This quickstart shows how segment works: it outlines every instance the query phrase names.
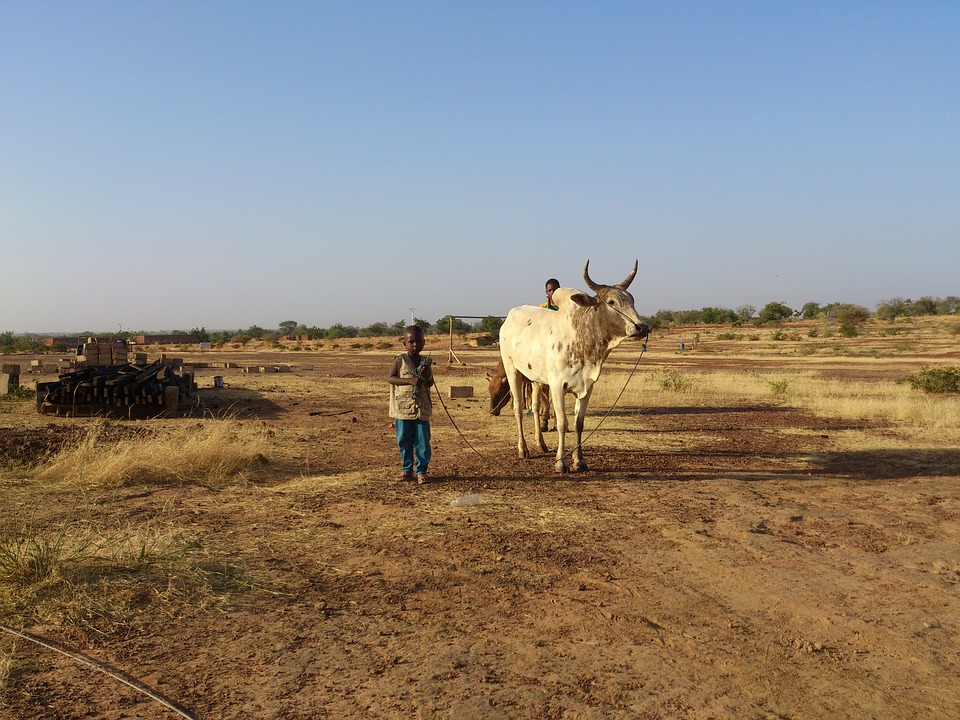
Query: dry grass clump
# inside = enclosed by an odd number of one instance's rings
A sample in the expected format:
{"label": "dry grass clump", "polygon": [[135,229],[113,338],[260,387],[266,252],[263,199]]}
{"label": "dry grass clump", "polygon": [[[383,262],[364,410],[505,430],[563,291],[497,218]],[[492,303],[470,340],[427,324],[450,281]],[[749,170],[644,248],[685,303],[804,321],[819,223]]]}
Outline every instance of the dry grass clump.
{"label": "dry grass clump", "polygon": [[102,425],[93,425],[82,441],[61,451],[36,471],[35,476],[38,480],[86,488],[119,487],[134,484],[194,483],[214,487],[221,487],[229,482],[242,482],[251,478],[257,469],[266,463],[270,448],[267,434],[262,425],[241,421],[235,418],[224,418],[163,428],[161,432],[148,437],[108,440],[103,437]]}
{"label": "dry grass clump", "polygon": [[105,530],[69,519],[53,530],[44,530],[25,525],[0,532],[0,615],[31,624],[48,624],[78,627],[105,635],[134,631],[144,622],[153,622],[158,614],[172,618],[186,612],[203,611],[224,600],[231,591],[249,586],[238,571],[225,563],[208,559],[199,538],[179,530]]}

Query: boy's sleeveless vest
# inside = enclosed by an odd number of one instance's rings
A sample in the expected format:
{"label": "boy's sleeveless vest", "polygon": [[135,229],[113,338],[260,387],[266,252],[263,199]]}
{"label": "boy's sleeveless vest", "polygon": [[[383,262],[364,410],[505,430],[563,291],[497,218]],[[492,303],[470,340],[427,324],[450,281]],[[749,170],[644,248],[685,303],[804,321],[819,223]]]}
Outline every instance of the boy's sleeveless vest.
{"label": "boy's sleeveless vest", "polygon": [[[415,388],[411,386],[390,384],[389,417],[402,420],[429,420],[432,413],[432,405],[431,388],[427,387]],[[399,354],[400,364],[399,377],[404,378],[416,377],[416,368],[408,353]]]}

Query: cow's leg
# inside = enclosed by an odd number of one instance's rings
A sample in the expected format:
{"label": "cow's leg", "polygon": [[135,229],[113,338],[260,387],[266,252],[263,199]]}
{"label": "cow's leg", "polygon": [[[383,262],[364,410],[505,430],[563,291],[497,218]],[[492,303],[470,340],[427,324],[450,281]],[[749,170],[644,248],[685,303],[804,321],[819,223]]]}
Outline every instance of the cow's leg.
{"label": "cow's leg", "polygon": [[523,424],[523,391],[521,385],[521,375],[512,367],[507,367],[506,372],[507,380],[510,387],[510,391],[513,401],[513,406],[518,432],[518,445],[517,443],[518,457],[521,459],[530,459],[530,454],[524,437]]}
{"label": "cow's leg", "polygon": [[572,470],[576,472],[589,470],[583,458],[582,448],[582,444],[584,421],[589,399],[592,393],[592,385],[586,392],[583,397],[577,397],[575,404],[575,440],[576,444],[572,454]]}
{"label": "cow's leg", "polygon": [[547,453],[548,449],[543,436],[544,427],[540,420],[541,416],[542,392],[542,385],[538,383],[534,383],[531,387],[531,395],[532,409],[535,425],[535,441],[542,452]]}
{"label": "cow's leg", "polygon": [[555,471],[559,473],[565,473],[569,470],[565,454],[565,436],[567,429],[567,419],[565,414],[563,401],[564,389],[563,385],[550,386],[550,394],[556,417],[556,425],[558,437],[558,443],[555,466]]}

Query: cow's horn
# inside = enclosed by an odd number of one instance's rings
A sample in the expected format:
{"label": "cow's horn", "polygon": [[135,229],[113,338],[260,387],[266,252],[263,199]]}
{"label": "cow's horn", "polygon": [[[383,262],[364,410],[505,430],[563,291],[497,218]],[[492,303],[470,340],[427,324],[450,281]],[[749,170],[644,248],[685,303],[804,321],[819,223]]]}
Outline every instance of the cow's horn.
{"label": "cow's horn", "polygon": [[619,286],[624,289],[627,289],[635,277],[638,267],[638,260],[636,260],[632,270],[625,280],[620,283]]}
{"label": "cow's horn", "polygon": [[588,270],[589,264],[589,260],[587,260],[584,271],[584,279],[588,287],[595,292],[599,292],[599,291],[603,286],[597,284],[592,281],[589,276]]}

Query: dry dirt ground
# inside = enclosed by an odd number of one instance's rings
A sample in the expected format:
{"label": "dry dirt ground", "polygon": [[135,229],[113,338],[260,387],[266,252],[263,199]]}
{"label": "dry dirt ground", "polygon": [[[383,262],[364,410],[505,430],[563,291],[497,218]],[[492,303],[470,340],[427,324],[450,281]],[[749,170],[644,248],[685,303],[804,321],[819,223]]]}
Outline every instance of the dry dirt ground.
{"label": "dry dirt ground", "polygon": [[[850,448],[843,440],[852,431],[879,438],[902,435],[896,426],[816,417],[782,402],[685,403],[681,394],[644,397],[616,406],[585,446],[589,472],[567,476],[554,475],[552,455],[519,462],[511,417],[489,417],[482,392],[495,350],[467,351],[464,365],[449,364],[442,345],[433,348],[438,384],[450,415],[436,402],[431,484],[401,484],[393,434],[385,410],[391,351],[321,351],[258,357],[297,364],[293,374],[252,375],[233,370],[200,370],[201,399],[210,414],[230,409],[266,426],[289,454],[261,479],[236,488],[130,486],[84,495],[84,512],[103,525],[130,523],[187,529],[248,582],[216,608],[146,618],[133,630],[101,636],[54,626],[24,627],[118,668],[199,719],[402,718],[960,718],[960,451],[955,447],[913,447],[905,437],[893,449]],[[4,712],[11,718],[172,718],[176,713],[89,667],[26,641],[17,641]],[[672,364],[689,372],[728,365],[749,373],[751,362],[651,350],[636,373]],[[85,420],[39,417],[26,426],[5,428],[4,437],[57,437]],[[607,365],[612,401],[637,357],[635,347],[618,350]],[[29,512],[54,519],[76,506],[77,497],[53,493]],[[4,487],[3,522],[12,522],[17,510],[17,487]],[[474,385],[474,399],[448,400],[449,385]],[[821,371],[876,376],[874,363],[858,371],[848,363]],[[586,424],[591,428],[609,407],[596,401]],[[454,506],[452,500],[479,493],[477,505]],[[224,375],[225,389],[212,389],[213,374]]]}

